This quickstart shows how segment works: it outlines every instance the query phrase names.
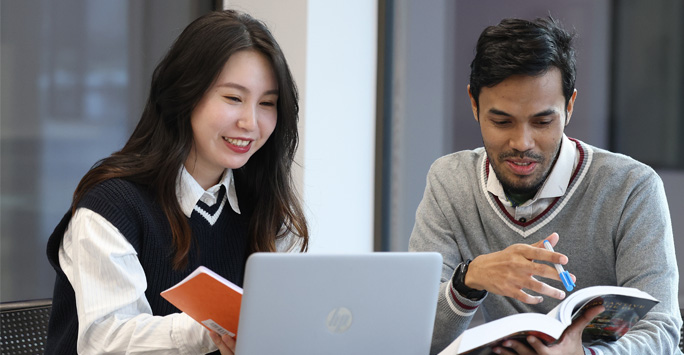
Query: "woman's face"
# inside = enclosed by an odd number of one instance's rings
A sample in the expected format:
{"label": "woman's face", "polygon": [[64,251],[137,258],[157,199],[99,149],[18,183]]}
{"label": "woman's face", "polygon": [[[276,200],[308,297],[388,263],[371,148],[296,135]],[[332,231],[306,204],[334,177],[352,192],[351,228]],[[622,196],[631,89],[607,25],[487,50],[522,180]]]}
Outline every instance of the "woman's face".
{"label": "woman's face", "polygon": [[194,142],[185,164],[187,170],[203,188],[207,189],[217,183],[226,168],[237,169],[245,165],[251,156],[264,145],[276,126],[277,116],[278,84],[270,61],[260,52],[253,50],[244,50],[235,53],[228,59],[214,84],[208,89],[191,114],[191,123]]}

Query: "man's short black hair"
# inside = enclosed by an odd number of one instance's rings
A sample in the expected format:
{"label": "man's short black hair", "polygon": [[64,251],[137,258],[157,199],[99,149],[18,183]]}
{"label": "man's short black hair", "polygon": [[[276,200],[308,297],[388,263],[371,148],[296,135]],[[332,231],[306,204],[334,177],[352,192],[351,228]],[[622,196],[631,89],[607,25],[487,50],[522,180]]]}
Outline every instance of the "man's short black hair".
{"label": "man's short black hair", "polygon": [[576,71],[575,53],[572,43],[574,35],[569,33],[561,27],[558,21],[550,17],[548,18],[539,18],[533,21],[518,19],[504,19],[498,25],[487,27],[480,36],[477,43],[475,57],[471,64],[470,91],[479,109],[479,95],[482,88],[495,86],[512,75],[526,75],[535,76],[544,74],[553,67],[558,68],[561,72],[563,92],[567,105],[574,91]]}

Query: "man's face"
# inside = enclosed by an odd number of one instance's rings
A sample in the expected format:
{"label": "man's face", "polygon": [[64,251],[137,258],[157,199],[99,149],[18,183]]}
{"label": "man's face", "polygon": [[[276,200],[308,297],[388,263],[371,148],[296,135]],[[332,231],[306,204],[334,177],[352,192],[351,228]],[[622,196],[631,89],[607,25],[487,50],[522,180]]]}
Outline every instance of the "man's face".
{"label": "man's face", "polygon": [[496,175],[508,193],[521,194],[530,194],[536,192],[546,179],[558,154],[564,130],[571,116],[576,95],[575,90],[566,108],[562,88],[561,75],[559,69],[553,68],[544,74],[537,76],[514,75],[494,86],[482,88],[479,97],[479,111],[471,94],[472,109],[476,119],[479,123],[484,144],[488,157]]}

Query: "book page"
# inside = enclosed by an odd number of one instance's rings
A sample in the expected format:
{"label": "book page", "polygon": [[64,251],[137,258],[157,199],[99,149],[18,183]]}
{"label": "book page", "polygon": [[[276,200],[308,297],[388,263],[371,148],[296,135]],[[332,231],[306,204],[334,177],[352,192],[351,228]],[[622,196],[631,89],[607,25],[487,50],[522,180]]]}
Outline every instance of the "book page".
{"label": "book page", "polygon": [[597,296],[608,295],[622,295],[637,298],[647,299],[658,302],[658,301],[647,293],[635,288],[615,286],[593,286],[578,290],[573,293],[564,300],[556,307],[549,312],[548,315],[557,319],[567,326],[572,322],[573,317],[578,309]]}
{"label": "book page", "polygon": [[495,320],[467,330],[460,336],[456,339],[457,344],[452,347],[451,345],[444,350],[450,349],[457,352],[443,352],[439,354],[478,354],[481,352],[489,354],[488,349],[506,339],[519,338],[522,334],[523,338],[527,335],[534,335],[547,342],[552,342],[559,338],[565,328],[559,321],[544,314],[536,313],[520,313]]}
{"label": "book page", "polygon": [[532,335],[540,339],[547,344],[552,343],[557,340],[572,321],[576,317],[584,310],[599,304],[605,305],[606,310],[597,316],[585,329],[582,335],[585,342],[601,339],[609,341],[618,339],[625,333],[655,305],[659,302],[647,293],[634,288],[614,286],[594,286],[575,291],[556,307],[547,314],[533,313],[522,313],[508,316],[466,330],[438,355],[481,355],[490,354],[492,348],[507,339],[514,339],[525,342],[527,336]]}
{"label": "book page", "polygon": [[200,266],[196,269],[189,275],[180,282],[164,291],[165,292],[172,290],[182,285],[190,280],[194,278],[198,275],[203,273],[208,275],[227,286],[240,293],[242,293],[242,288],[236,285],[230,281],[224,278],[210,269],[204,266]]}
{"label": "book page", "polygon": [[583,341],[587,342],[599,339],[607,341],[617,340],[636,324],[658,301],[647,293],[635,288],[612,286],[593,286],[575,292],[551,311],[548,315],[557,319],[567,326],[589,308],[600,305],[606,307],[605,311],[596,316],[583,332]]}

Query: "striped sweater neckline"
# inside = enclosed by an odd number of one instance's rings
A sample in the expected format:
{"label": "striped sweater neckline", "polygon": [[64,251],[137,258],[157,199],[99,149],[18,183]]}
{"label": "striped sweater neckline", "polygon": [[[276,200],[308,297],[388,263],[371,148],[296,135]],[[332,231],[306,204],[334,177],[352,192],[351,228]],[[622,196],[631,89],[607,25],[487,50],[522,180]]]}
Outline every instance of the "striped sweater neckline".
{"label": "striped sweater neckline", "polygon": [[521,222],[515,219],[507,210],[501,201],[494,195],[487,190],[487,183],[489,176],[489,160],[485,153],[481,161],[481,167],[480,186],[489,204],[503,222],[511,229],[525,238],[541,228],[553,219],[562,209],[572,197],[583,180],[589,168],[592,158],[592,151],[578,139],[569,138],[576,145],[579,155],[578,163],[572,174],[568,188],[563,196],[556,197],[548,207],[538,215],[526,222]]}

